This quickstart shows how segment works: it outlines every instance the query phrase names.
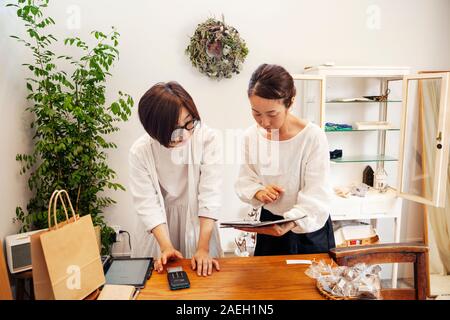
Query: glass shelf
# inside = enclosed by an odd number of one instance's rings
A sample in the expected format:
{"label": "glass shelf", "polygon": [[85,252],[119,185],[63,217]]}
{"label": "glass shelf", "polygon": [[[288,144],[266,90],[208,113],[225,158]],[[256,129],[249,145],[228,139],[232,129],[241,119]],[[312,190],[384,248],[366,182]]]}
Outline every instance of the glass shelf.
{"label": "glass shelf", "polygon": [[400,131],[400,129],[398,128],[393,128],[389,129],[360,129],[342,130],[329,130],[325,129],[324,131],[327,132],[348,132],[365,131]]}
{"label": "glass shelf", "polygon": [[327,104],[349,104],[366,103],[380,103],[384,102],[389,103],[398,103],[403,101],[401,100],[387,100],[385,101],[326,101]]}
{"label": "glass shelf", "polygon": [[362,155],[358,156],[345,156],[341,158],[334,159],[330,159],[331,162],[338,163],[345,163],[364,162],[372,162],[393,161],[397,161],[399,160],[395,158],[390,156],[382,155]]}

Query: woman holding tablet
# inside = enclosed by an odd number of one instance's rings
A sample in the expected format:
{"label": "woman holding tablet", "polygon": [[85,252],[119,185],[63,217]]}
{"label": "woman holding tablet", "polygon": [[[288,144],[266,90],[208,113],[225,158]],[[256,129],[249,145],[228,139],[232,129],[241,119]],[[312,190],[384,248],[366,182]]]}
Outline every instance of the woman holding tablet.
{"label": "woman holding tablet", "polygon": [[[282,66],[263,64],[252,74],[248,88],[248,95],[255,124],[246,131],[244,145],[244,162],[240,169],[239,176],[235,186],[237,194],[241,200],[255,207],[262,207],[260,221],[272,221],[293,218],[299,218],[294,222],[290,222],[255,228],[238,228],[250,232],[257,232],[255,255],[275,255],[317,253],[326,252],[335,245],[329,205],[331,192],[329,184],[329,153],[327,140],[325,134],[321,128],[305,119],[301,119],[290,113],[296,93],[293,78]],[[269,150],[266,155],[261,156],[261,150]]]}

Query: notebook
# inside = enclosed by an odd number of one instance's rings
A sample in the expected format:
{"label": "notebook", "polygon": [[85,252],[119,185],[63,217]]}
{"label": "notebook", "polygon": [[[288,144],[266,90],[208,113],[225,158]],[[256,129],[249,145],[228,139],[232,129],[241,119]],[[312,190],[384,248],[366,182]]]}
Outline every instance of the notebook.
{"label": "notebook", "polygon": [[131,300],[133,299],[136,292],[136,288],[134,286],[124,285],[116,285],[106,284],[103,288],[97,299],[98,300]]}

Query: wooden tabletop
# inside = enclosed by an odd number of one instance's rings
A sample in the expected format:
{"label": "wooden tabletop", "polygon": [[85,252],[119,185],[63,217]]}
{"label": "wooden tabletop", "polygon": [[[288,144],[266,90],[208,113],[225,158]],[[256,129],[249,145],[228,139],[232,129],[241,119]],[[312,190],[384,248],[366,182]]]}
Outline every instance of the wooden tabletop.
{"label": "wooden tabletop", "polygon": [[191,269],[190,260],[186,259],[169,262],[167,267],[181,266],[187,274],[191,284],[190,288],[177,290],[169,290],[166,268],[160,275],[155,270],[138,297],[139,300],[299,300],[303,299],[312,300],[323,299],[315,285],[315,280],[308,277],[304,273],[309,265],[297,264],[287,265],[286,259],[317,260],[325,259],[329,264],[331,260],[327,253],[307,255],[266,256],[252,257],[233,257],[220,259],[220,272],[214,271],[212,275],[207,277],[199,276]]}

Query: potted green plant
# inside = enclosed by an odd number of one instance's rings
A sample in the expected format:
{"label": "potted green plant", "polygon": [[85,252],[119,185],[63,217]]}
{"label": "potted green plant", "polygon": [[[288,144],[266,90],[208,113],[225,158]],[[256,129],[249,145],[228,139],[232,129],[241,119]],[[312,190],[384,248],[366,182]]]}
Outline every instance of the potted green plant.
{"label": "potted green plant", "polygon": [[31,71],[31,76],[25,80],[29,92],[27,99],[31,105],[26,109],[34,115],[30,127],[33,133],[34,148],[30,154],[19,154],[15,157],[22,165],[21,174],[29,172],[28,185],[33,194],[24,211],[21,207],[16,207],[16,220],[21,222],[21,231],[46,228],[48,200],[55,189],[66,189],[74,203],[75,211],[81,215],[91,214],[95,226],[101,227],[102,254],[108,254],[114,237],[114,230],[106,225],[103,214],[103,209],[115,203],[112,198],[100,194],[107,189],[126,190],[122,185],[113,181],[116,177],[115,171],[108,166],[106,150],[118,147],[115,143],[107,140],[107,135],[119,130],[117,123],[128,119],[134,102],[130,95],[120,92],[117,101],[107,105],[105,95],[106,81],[110,75],[110,69],[119,56],[118,45],[119,34],[113,27],[109,35],[99,31],[92,31],[94,45],[89,45],[78,37],[64,39],[64,45],[78,49],[78,57],[53,52],[54,43],[58,41],[52,34],[46,33],[46,28],[56,22],[50,17],[45,17],[43,11],[48,5],[49,0],[17,0],[17,2],[6,6],[16,7],[18,17],[22,20],[26,28],[27,38],[12,36],[31,50],[33,55],[33,62],[23,64]]}

